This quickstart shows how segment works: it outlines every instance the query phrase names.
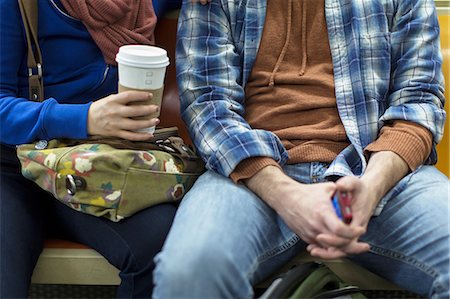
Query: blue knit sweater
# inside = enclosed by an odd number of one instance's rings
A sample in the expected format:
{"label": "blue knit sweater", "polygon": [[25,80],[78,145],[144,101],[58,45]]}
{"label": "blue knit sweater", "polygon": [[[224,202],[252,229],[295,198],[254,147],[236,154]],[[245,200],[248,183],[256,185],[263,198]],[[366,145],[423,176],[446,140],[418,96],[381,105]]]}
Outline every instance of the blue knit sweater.
{"label": "blue knit sweater", "polygon": [[39,139],[48,139],[65,137],[70,138],[87,138],[87,118],[89,106],[92,102],[109,94],[117,92],[117,68],[106,64],[101,52],[82,23],[66,14],[60,9],[61,5],[57,0],[39,0],[39,42],[43,57],[45,102],[41,103],[32,102],[28,100],[28,84],[26,60],[27,48],[23,27],[17,0],[0,0],[0,143],[12,145],[30,142]]}

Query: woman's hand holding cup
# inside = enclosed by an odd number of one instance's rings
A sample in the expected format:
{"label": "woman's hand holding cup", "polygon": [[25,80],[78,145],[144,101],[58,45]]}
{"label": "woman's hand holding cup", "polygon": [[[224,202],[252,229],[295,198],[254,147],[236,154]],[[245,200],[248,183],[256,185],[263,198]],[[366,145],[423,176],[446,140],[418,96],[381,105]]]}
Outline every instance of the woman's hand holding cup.
{"label": "woman's hand holding cup", "polygon": [[150,92],[130,90],[108,96],[92,103],[88,113],[88,134],[93,135],[97,135],[121,138],[134,141],[143,141],[152,137],[151,133],[143,131],[138,131],[146,128],[156,126],[159,122],[158,118],[149,118],[145,116],[153,114],[159,115],[159,106],[146,104],[154,97]]}
{"label": "woman's hand holding cup", "polygon": [[116,60],[118,64],[118,77],[119,77],[118,88],[119,94],[114,94],[99,100],[91,104],[88,115],[88,133],[92,135],[98,135],[116,137],[134,141],[145,141],[152,137],[156,126],[159,122],[160,106],[161,108],[166,69],[169,64],[169,59],[167,56],[167,51],[159,47],[144,45],[126,45],[120,47],[116,56]]}

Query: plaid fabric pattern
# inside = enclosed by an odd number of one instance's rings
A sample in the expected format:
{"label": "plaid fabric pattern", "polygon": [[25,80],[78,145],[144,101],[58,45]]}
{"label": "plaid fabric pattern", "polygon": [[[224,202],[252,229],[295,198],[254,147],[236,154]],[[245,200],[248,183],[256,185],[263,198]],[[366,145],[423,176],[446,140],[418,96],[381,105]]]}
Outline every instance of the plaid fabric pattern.
{"label": "plaid fabric pattern", "polygon": [[[367,166],[362,150],[377,138],[380,129],[385,123],[395,120],[405,120],[417,123],[430,130],[436,144],[442,138],[445,119],[443,87],[442,60],[439,42],[439,27],[434,2],[430,0],[413,0],[409,1],[393,0],[325,0],[325,11],[335,76],[336,97],[339,113],[351,143],[335,160],[327,171],[327,175],[361,175]],[[244,89],[256,57],[263,30],[266,8],[266,0],[215,0],[209,5],[192,4],[190,0],[184,0],[179,20],[177,51],[177,76],[181,98],[182,117],[187,124],[195,144],[207,164],[207,167],[227,177],[241,161],[249,157],[260,156],[270,157],[282,165],[287,161],[288,157],[285,149],[278,138],[271,132],[251,129],[244,119],[245,101]],[[426,163],[436,163],[436,153],[434,149]]]}

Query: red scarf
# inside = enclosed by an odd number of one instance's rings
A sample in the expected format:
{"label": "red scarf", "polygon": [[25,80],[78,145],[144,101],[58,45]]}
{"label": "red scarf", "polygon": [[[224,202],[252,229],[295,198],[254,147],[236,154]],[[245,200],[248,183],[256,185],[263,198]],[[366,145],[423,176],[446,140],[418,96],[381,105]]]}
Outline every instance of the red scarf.
{"label": "red scarf", "polygon": [[103,53],[106,63],[116,65],[115,57],[120,46],[128,44],[146,44],[150,45],[154,44],[154,30],[156,23],[156,16],[154,12],[151,0],[60,0],[63,5],[69,14],[73,17],[80,20],[87,28],[96,43]]}

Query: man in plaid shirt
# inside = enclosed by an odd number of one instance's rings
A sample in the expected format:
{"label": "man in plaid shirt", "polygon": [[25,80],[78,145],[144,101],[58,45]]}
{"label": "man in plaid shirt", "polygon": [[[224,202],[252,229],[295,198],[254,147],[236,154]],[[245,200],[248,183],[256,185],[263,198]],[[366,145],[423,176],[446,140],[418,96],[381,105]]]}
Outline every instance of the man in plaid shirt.
{"label": "man in plaid shirt", "polygon": [[[442,59],[439,46],[439,29],[434,2],[430,0],[313,0],[213,0],[206,6],[185,0],[180,14],[177,50],[177,68],[182,114],[198,151],[205,161],[208,171],[202,175],[180,205],[175,221],[162,252],[156,259],[154,297],[159,298],[250,298],[253,294],[252,286],[267,277],[305,248],[312,256],[328,259],[345,257],[413,292],[435,298],[449,298],[449,180],[432,165],[436,162],[435,146],[442,138],[445,119],[443,90]],[[348,225],[340,220],[330,200],[334,194],[350,196],[353,219]]]}

